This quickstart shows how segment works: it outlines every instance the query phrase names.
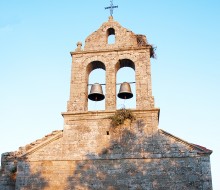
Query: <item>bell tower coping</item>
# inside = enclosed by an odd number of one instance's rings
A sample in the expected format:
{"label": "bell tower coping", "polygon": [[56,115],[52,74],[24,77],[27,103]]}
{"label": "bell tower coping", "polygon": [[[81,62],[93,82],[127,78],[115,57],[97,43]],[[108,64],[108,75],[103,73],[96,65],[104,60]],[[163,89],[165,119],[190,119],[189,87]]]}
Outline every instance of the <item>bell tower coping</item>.
{"label": "bell tower coping", "polygon": [[149,44],[144,47],[134,47],[130,46],[132,47],[123,48],[107,49],[97,50],[93,50],[83,51],[85,50],[78,51],[70,52],[71,56],[73,55],[82,54],[95,53],[100,52],[98,53],[111,52],[117,52],[121,51],[138,50],[144,49],[143,50],[147,49],[151,49],[152,47],[153,46]]}

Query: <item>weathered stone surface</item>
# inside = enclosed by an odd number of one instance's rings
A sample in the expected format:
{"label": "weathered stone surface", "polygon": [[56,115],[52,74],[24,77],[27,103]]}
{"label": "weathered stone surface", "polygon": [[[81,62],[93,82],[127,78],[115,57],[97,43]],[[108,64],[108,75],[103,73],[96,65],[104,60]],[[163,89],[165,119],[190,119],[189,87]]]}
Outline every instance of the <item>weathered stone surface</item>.
{"label": "weathered stone surface", "polygon": [[[70,97],[67,107],[67,112],[63,113],[64,121],[64,129],[54,132],[23,147],[15,152],[3,153],[0,174],[0,190],[52,190],[56,189],[63,190],[127,190],[125,189],[136,190],[142,189],[147,190],[212,190],[210,163],[210,155],[212,151],[203,147],[189,143],[158,128],[160,110],[154,107],[154,99],[152,95],[150,62],[151,48],[144,35],[136,35],[132,32],[124,28],[110,17],[108,22],[104,23],[99,29],[88,37],[83,51],[82,43],[78,42],[75,52],[71,52],[72,58]],[[124,124],[114,127],[112,126],[110,117],[114,115],[116,108],[116,74],[119,69],[126,66],[135,69],[136,85],[136,109],[131,110],[135,117],[135,121],[125,120]],[[88,112],[88,78],[91,71],[98,68],[104,69],[106,73],[106,111]],[[110,34],[115,34],[115,44],[108,44],[107,39]]]}
{"label": "weathered stone surface", "polygon": [[[133,111],[137,119],[131,123],[129,121],[122,125],[116,127],[112,127],[108,118],[114,112],[85,113],[71,114],[66,112],[64,130],[53,133],[40,141],[42,146],[38,144],[33,145],[32,148],[25,152],[16,161],[17,172],[16,183],[16,189],[83,189],[186,189],[211,189],[211,176],[209,155],[211,152],[207,149],[203,149],[180,139],[164,131],[157,128],[158,120],[158,109],[153,110]],[[10,162],[15,155],[12,153],[6,153],[4,160],[4,169],[10,171],[10,168],[14,166],[14,162]],[[8,178],[1,178],[3,184],[7,182]],[[21,155],[18,151],[16,155]]]}
{"label": "weathered stone surface", "polygon": [[82,189],[106,189],[110,188],[115,189],[190,189],[194,190],[203,189],[212,189],[209,187],[205,188],[206,184],[210,184],[210,178],[205,178],[202,173],[200,165],[203,165],[204,160],[200,158],[164,158],[160,159],[121,159],[112,161],[110,160],[96,160],[62,161],[45,161],[30,163],[27,162],[19,163],[19,173],[18,173],[16,185],[18,189],[35,189]]}

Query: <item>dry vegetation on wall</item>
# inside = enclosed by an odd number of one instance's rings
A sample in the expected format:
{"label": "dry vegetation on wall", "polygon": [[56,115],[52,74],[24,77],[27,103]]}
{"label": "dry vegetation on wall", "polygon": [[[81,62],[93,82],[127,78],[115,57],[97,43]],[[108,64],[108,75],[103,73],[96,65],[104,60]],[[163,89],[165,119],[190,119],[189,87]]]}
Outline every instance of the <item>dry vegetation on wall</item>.
{"label": "dry vegetation on wall", "polygon": [[156,54],[155,50],[156,52],[157,47],[153,45],[151,45],[150,54],[151,58],[157,59],[155,58],[157,58]]}
{"label": "dry vegetation on wall", "polygon": [[131,122],[135,120],[136,119],[131,110],[126,109],[122,108],[124,109],[117,110],[113,116],[109,117],[110,120],[111,118],[111,124],[114,128],[115,127],[119,125],[124,124],[124,121],[127,119],[129,119]]}

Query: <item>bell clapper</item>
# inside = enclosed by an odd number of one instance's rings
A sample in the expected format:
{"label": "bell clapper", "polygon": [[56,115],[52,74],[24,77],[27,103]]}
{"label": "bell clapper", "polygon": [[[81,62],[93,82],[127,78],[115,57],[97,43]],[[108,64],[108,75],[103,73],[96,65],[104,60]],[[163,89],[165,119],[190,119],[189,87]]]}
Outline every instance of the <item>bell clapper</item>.
{"label": "bell clapper", "polygon": [[97,114],[97,95],[95,98],[95,104],[96,116]]}
{"label": "bell clapper", "polygon": [[126,109],[125,100],[126,102],[126,95],[124,98],[124,109]]}

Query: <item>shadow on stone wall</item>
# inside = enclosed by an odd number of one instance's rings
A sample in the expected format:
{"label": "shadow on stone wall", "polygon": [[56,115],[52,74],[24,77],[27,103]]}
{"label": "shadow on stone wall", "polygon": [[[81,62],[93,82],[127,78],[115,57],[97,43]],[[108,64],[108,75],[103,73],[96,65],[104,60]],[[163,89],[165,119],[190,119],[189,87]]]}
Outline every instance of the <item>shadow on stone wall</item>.
{"label": "shadow on stone wall", "polygon": [[[28,161],[28,158],[22,157],[22,160],[18,160],[17,165],[16,190],[44,190],[48,189],[83,190],[124,190],[128,189],[139,190],[167,190],[172,189],[189,190],[199,190],[197,189],[211,190],[211,175],[209,161],[209,156],[203,155],[198,155],[196,150],[168,135],[160,130],[153,131],[150,126],[148,127],[142,120],[138,120],[130,124],[130,123],[109,129],[108,134],[103,139],[107,141],[103,144],[98,138],[98,146],[105,147],[99,152],[89,152],[83,160],[73,161],[75,160],[54,160]],[[0,181],[3,180],[8,187],[3,189],[0,183],[1,190],[14,190],[12,183],[5,178],[1,178]],[[10,171],[13,165],[6,158],[4,169]]]}
{"label": "shadow on stone wall", "polygon": [[37,165],[36,164],[36,167],[34,163],[31,163],[31,166],[28,162],[22,161],[20,162],[18,162],[17,169],[16,185],[16,189],[21,190],[19,189],[26,190],[36,190],[45,189],[49,185],[47,180],[43,177],[42,172],[42,168]]}
{"label": "shadow on stone wall", "polygon": [[10,172],[5,172],[2,168],[0,171],[0,190],[14,190],[15,188],[15,174]]}
{"label": "shadow on stone wall", "polygon": [[[122,128],[112,129],[112,139],[109,147],[105,148],[97,155],[90,153],[87,156],[88,160],[76,161],[76,169],[75,169],[72,176],[68,177],[68,186],[65,190],[89,190],[98,189],[102,190],[105,189],[109,190],[124,189],[133,189],[137,190],[142,189],[158,189],[162,190],[175,189],[189,189],[194,190],[201,188],[203,183],[199,177],[202,173],[201,169],[197,167],[199,165],[197,159],[181,158],[181,153],[177,149],[174,151],[175,155],[179,154],[179,157],[168,158],[167,152],[171,150],[170,155],[172,155],[172,147],[176,147],[176,144],[170,144],[168,137],[167,139],[157,134],[151,135],[144,135],[144,127],[145,127],[141,121],[137,121],[133,128],[122,126]],[[144,159],[146,158],[153,158],[151,159]]]}

